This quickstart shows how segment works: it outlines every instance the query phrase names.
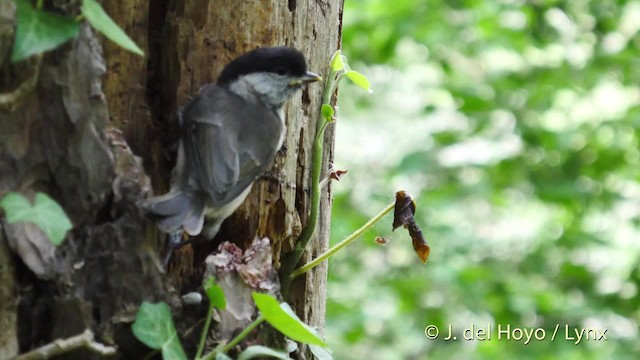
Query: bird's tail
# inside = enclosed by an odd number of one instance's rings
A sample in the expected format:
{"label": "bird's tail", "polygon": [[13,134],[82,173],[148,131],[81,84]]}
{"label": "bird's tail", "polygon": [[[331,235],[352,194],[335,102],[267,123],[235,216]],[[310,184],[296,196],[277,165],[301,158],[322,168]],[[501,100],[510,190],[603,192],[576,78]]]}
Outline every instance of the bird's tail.
{"label": "bird's tail", "polygon": [[192,236],[198,235],[202,231],[204,220],[204,204],[200,198],[194,194],[182,191],[172,191],[167,194],[160,196],[147,199],[140,202],[140,206],[145,210],[149,218],[155,221],[160,230],[167,233],[173,233],[185,231]]}

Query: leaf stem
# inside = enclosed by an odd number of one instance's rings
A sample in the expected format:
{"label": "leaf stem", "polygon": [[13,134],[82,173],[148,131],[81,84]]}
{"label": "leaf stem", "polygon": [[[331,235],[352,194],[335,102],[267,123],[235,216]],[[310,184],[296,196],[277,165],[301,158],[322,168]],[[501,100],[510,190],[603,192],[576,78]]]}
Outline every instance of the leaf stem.
{"label": "leaf stem", "polygon": [[221,352],[225,354],[242,341],[249,333],[263,322],[266,320],[262,315],[260,315],[240,333],[233,339],[228,343],[223,346],[219,351],[213,351],[206,356],[201,360],[214,360],[217,353]]}
{"label": "leaf stem", "polygon": [[315,267],[358,238],[378,222],[395,207],[395,202],[392,202],[380,212],[346,238],[310,262],[292,272],[291,279],[303,274]]}
{"label": "leaf stem", "polygon": [[197,352],[195,358],[197,360],[201,359],[202,354],[204,349],[206,339],[210,325],[214,306],[212,302],[210,302],[205,321],[198,347]]}

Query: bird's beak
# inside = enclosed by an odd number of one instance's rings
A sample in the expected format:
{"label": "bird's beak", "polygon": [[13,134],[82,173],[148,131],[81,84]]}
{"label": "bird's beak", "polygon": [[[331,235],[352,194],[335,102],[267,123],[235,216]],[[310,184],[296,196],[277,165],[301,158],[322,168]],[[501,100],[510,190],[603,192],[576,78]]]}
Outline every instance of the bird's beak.
{"label": "bird's beak", "polygon": [[320,81],[323,79],[320,75],[313,72],[307,71],[303,76],[297,79],[293,80],[289,83],[289,86],[294,87],[300,86],[309,83]]}

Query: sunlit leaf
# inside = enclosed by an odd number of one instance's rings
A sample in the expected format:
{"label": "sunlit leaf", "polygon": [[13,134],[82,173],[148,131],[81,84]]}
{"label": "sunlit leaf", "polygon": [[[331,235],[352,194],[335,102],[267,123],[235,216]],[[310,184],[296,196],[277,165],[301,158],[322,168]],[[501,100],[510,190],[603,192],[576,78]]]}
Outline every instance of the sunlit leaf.
{"label": "sunlit leaf", "polygon": [[345,64],[343,60],[343,57],[340,50],[337,50],[332,57],[330,63],[332,70],[336,72],[342,70],[345,66]]}
{"label": "sunlit leaf", "polygon": [[0,205],[5,211],[8,223],[13,223],[22,221],[32,223],[38,226],[47,236],[54,245],[58,245],[62,243],[68,230],[72,229],[72,224],[64,211],[57,202],[52,199],[45,193],[36,193],[33,206],[25,197],[17,193],[13,192],[8,194],[0,201]]}
{"label": "sunlit leaf", "polygon": [[371,90],[371,85],[368,79],[362,74],[356,71],[352,70],[351,70],[346,73],[347,77],[354,83],[369,92],[373,92],[372,88]]}
{"label": "sunlit leaf", "polygon": [[23,60],[33,55],[54,49],[77,35],[79,30],[79,24],[70,18],[43,11],[37,10],[31,5],[31,1],[27,0],[15,0],[17,8],[17,23],[16,36],[12,50],[11,61],[16,62]]}
{"label": "sunlit leaf", "polygon": [[186,360],[186,356],[178,338],[169,307],[166,303],[162,302],[154,304],[144,302],[140,307],[137,313],[135,321],[132,326],[132,330],[137,339],[152,349],[162,350],[162,355],[164,360]]}
{"label": "sunlit leaf", "polygon": [[275,328],[286,336],[296,341],[309,344],[314,344],[323,346],[327,346],[325,342],[321,339],[305,324],[298,318],[287,303],[279,304],[275,298],[267,294],[258,293],[254,292],[252,295],[255,303],[265,320]]}
{"label": "sunlit leaf", "polygon": [[82,13],[93,27],[104,35],[109,39],[124,48],[140,56],[144,56],[144,53],[129,37],[106,13],[100,4],[93,0],[83,0]]}

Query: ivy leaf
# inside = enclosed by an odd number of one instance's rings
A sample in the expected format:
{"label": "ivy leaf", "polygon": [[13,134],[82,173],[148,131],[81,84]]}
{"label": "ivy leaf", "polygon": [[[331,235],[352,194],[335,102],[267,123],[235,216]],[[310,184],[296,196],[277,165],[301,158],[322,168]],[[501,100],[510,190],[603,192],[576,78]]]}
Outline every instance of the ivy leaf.
{"label": "ivy leaf", "polygon": [[351,70],[346,73],[346,75],[352,82],[361,87],[370,93],[372,93],[371,85],[368,79],[362,74],[356,71],[352,70]]}
{"label": "ivy leaf", "polygon": [[13,223],[23,221],[32,223],[39,227],[46,235],[52,243],[57,246],[61,244],[68,230],[72,229],[72,225],[66,214],[60,205],[46,194],[40,192],[35,194],[35,204],[32,206],[27,198],[20,194],[13,192],[8,194],[0,201],[0,205],[5,211],[8,223]]}
{"label": "ivy leaf", "polygon": [[157,349],[162,351],[163,360],[178,360],[187,359],[186,355],[179,341],[171,315],[169,307],[166,303],[162,302],[154,304],[143,302],[137,313],[135,321],[132,326],[132,330],[137,339],[152,349]]}
{"label": "ivy leaf", "polygon": [[101,5],[94,0],[83,0],[82,13],[93,27],[109,39],[125,49],[130,51],[140,56],[144,56],[144,53],[113,20],[109,16],[104,10]]}
{"label": "ivy leaf", "polygon": [[321,113],[323,117],[324,118],[328,121],[332,121],[333,120],[334,110],[332,106],[328,104],[322,104],[321,109]]}
{"label": "ivy leaf", "polygon": [[212,306],[216,307],[222,310],[226,309],[226,301],[223,289],[219,285],[215,284],[215,281],[213,277],[209,277],[206,282],[204,288]]}
{"label": "ivy leaf", "polygon": [[250,346],[246,349],[238,356],[238,360],[247,360],[259,357],[267,356],[279,359],[286,360],[291,360],[291,357],[287,353],[263,346],[255,345],[254,346]]}
{"label": "ivy leaf", "polygon": [[332,57],[330,61],[330,64],[332,71],[337,72],[343,69],[344,69],[345,65],[344,58],[342,54],[341,55],[341,50],[337,50]]}
{"label": "ivy leaf", "polygon": [[26,0],[16,0],[17,12],[17,23],[16,36],[12,51],[11,62],[17,62],[23,60],[33,55],[42,53],[56,48],[77,35],[79,30],[79,24],[72,19],[59,15],[37,10],[32,6],[30,1]]}
{"label": "ivy leaf", "polygon": [[327,347],[326,343],[321,339],[305,324],[297,317],[289,305],[286,303],[279,304],[277,300],[270,295],[261,293],[254,292],[252,296],[255,303],[265,320],[275,328],[286,336],[296,341],[309,344],[321,345]]}

